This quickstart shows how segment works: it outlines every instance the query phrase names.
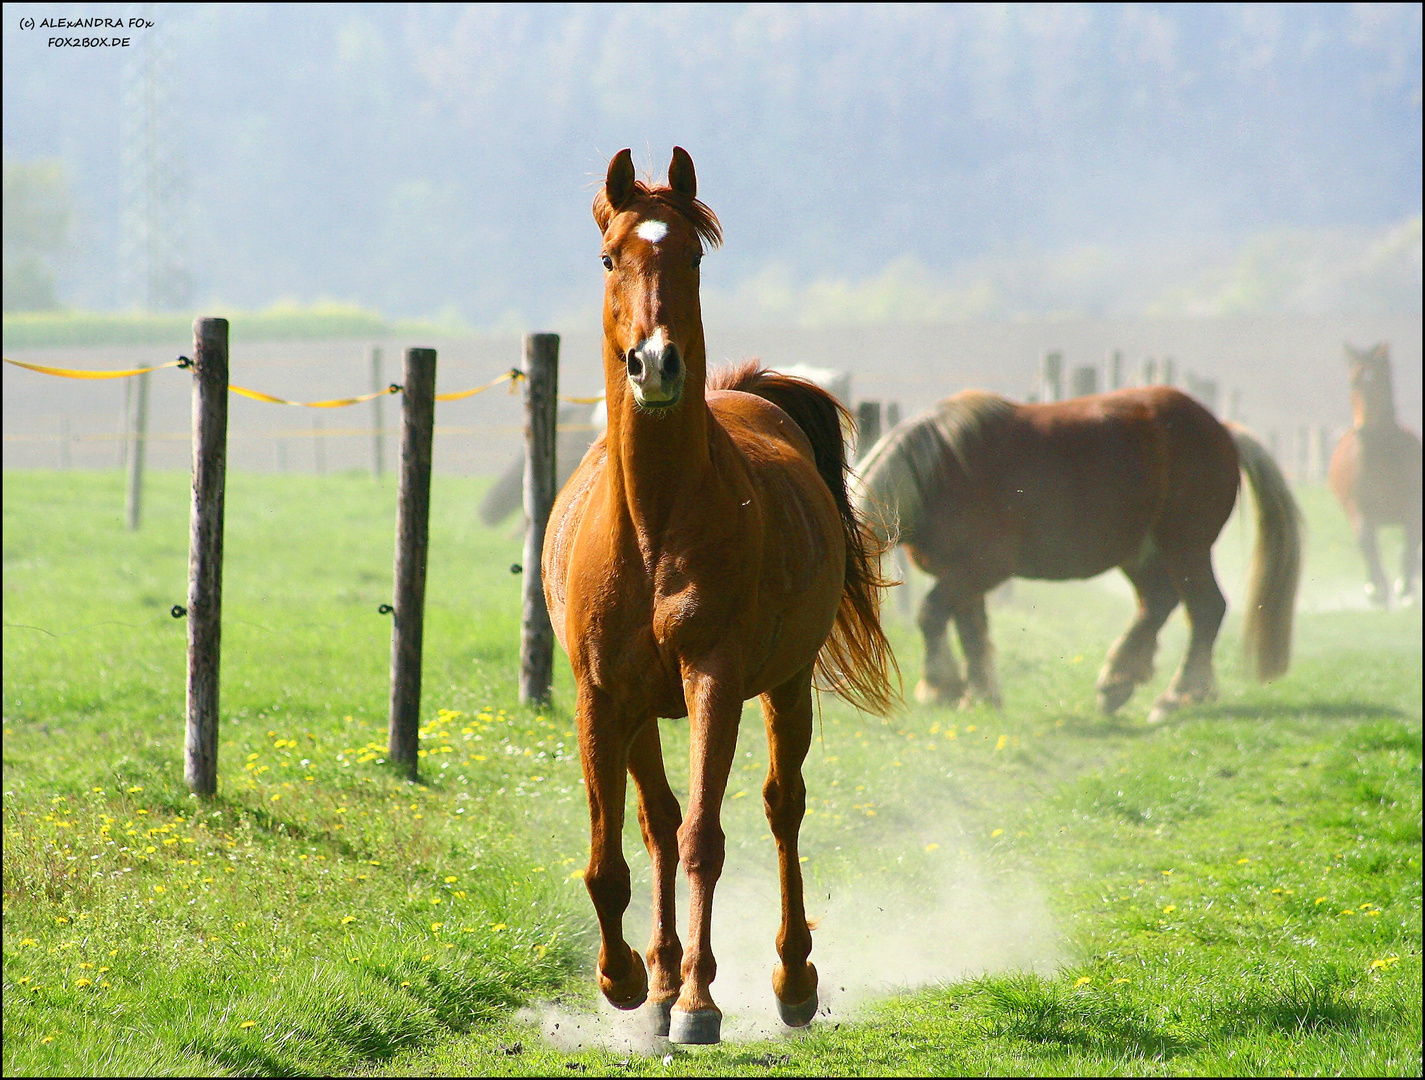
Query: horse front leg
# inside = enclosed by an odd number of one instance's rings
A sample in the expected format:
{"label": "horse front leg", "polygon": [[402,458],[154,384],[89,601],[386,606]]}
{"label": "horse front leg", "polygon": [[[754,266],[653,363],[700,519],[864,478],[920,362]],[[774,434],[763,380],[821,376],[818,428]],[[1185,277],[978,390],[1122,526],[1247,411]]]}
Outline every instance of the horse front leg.
{"label": "horse front leg", "polygon": [[649,996],[655,1035],[669,1035],[670,1010],[680,991],[683,948],[676,931],[676,903],[675,878],[678,862],[677,831],[682,821],[680,807],[667,781],[657,720],[648,721],[635,739],[629,753],[629,770],[639,795],[639,819],[644,842],[651,858],[653,885],[653,926],[646,956],[650,981]]}
{"label": "horse front leg", "polygon": [[1366,562],[1369,580],[1365,588],[1368,600],[1374,605],[1384,607],[1389,603],[1389,588],[1385,572],[1380,558],[1377,527],[1372,522],[1362,519],[1357,529],[1357,538],[1358,546]]}
{"label": "horse front leg", "polygon": [[958,702],[965,690],[965,680],[947,637],[947,623],[952,613],[952,599],[950,590],[942,580],[938,580],[922,600],[917,617],[917,624],[923,636],[925,647],[923,675],[914,692],[917,700],[925,704],[947,704]]}
{"label": "horse front leg", "polygon": [[729,673],[687,670],[683,680],[689,713],[690,753],[688,812],[678,832],[678,851],[689,881],[689,934],[682,967],[682,989],[671,1011],[670,1039],[679,1043],[718,1043],[722,1016],[710,993],[710,984],[716,976],[716,964],[711,945],[711,922],[714,891],[725,861],[725,835],[720,824],[720,810],[735,750],[742,704],[741,679]]}
{"label": "horse front leg", "polygon": [[968,707],[982,699],[998,709],[1002,702],[994,665],[993,648],[989,635],[988,619],[984,593],[959,603],[954,608],[955,623],[965,655],[968,684],[960,703],[962,707]]}
{"label": "horse front leg", "polygon": [[1415,603],[1415,583],[1418,572],[1422,537],[1419,521],[1406,524],[1404,531],[1404,546],[1401,553],[1400,570],[1400,577],[1397,583],[1397,598],[1402,606],[1409,607]]}
{"label": "horse front leg", "polygon": [[647,997],[647,977],[642,961],[624,940],[622,922],[631,894],[629,867],[622,853],[622,832],[625,812],[626,772],[629,762],[629,735],[606,695],[595,689],[580,693],[578,712],[579,741],[591,821],[590,859],[583,877],[600,925],[601,941],[597,971],[599,988],[612,1005],[623,1010],[637,1009]]}
{"label": "horse front leg", "polygon": [[801,770],[810,745],[813,730],[811,684],[813,669],[808,668],[794,679],[761,697],[770,754],[769,768],[763,791],[765,811],[777,848],[782,905],[782,919],[776,945],[780,961],[774,970],[773,987],[782,1021],[790,1027],[803,1027],[814,1018],[818,1005],[816,967],[808,962],[812,939],[806,916],[798,844],[799,830],[805,814],[806,790]]}

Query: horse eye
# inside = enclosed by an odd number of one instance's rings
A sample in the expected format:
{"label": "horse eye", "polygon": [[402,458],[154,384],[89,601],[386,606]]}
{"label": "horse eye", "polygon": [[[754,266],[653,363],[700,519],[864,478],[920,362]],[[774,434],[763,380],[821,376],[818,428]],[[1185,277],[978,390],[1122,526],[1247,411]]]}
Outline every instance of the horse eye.
{"label": "horse eye", "polygon": [[611,257],[605,254],[600,257],[605,270],[610,271],[613,269],[613,263]]}
{"label": "horse eye", "polygon": [[693,257],[692,263],[694,268],[699,268],[703,257],[703,252],[698,252]]}

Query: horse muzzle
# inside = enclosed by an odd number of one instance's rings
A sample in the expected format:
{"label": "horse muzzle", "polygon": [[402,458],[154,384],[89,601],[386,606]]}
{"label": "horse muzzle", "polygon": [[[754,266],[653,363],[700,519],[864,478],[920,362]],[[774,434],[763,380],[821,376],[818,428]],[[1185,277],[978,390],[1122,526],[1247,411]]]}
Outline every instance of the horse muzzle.
{"label": "horse muzzle", "polygon": [[661,329],[626,353],[625,360],[629,382],[636,402],[640,407],[651,410],[667,409],[675,405],[680,401],[685,375],[685,369],[678,346],[665,341]]}

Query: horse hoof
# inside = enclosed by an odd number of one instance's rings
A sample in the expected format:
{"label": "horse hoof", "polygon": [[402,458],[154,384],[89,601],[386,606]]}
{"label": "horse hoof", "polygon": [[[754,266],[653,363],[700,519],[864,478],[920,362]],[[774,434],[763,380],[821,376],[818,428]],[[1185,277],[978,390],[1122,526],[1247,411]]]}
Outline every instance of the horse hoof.
{"label": "horse hoof", "polygon": [[1380,588],[1371,582],[1365,585],[1364,590],[1368,601],[1375,606],[1384,607],[1388,606],[1388,591]]}
{"label": "horse hoof", "polygon": [[661,1001],[653,1001],[649,1003],[651,1034],[657,1037],[668,1038],[670,1031],[670,1022],[673,1000],[672,998]]}
{"label": "horse hoof", "polygon": [[1131,682],[1122,682],[1100,687],[1098,691],[1098,702],[1100,710],[1106,715],[1110,715],[1117,711],[1132,695],[1136,685]]}
{"label": "horse hoof", "polygon": [[917,684],[914,691],[915,698],[920,704],[939,706],[953,705],[958,701],[961,690],[947,690],[936,686],[922,678]]}
{"label": "horse hoof", "polygon": [[777,1004],[779,1015],[784,1025],[793,1028],[799,1028],[807,1026],[815,1016],[819,1003],[817,995],[814,991],[810,998],[798,1005],[791,1005],[778,999]]}
{"label": "horse hoof", "polygon": [[718,1009],[705,1009],[686,1011],[673,1007],[670,1011],[670,1020],[668,1036],[672,1043],[691,1045],[706,1045],[719,1043],[722,1015]]}
{"label": "horse hoof", "polygon": [[635,1010],[642,1006],[647,999],[648,987],[647,975],[641,958],[637,952],[630,950],[634,970],[623,980],[616,982],[600,972],[599,977],[600,988],[606,999],[615,1007],[624,1011]]}

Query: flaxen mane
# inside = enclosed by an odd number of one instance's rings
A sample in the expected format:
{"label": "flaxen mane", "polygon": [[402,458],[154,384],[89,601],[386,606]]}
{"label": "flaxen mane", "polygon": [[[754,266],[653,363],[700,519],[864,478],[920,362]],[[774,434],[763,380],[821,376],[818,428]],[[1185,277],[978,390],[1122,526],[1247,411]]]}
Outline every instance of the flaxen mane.
{"label": "flaxen mane", "polygon": [[855,501],[884,544],[893,544],[910,537],[923,517],[927,503],[944,482],[947,458],[952,459],[966,476],[972,477],[982,472],[987,436],[1013,412],[1013,404],[1000,396],[977,390],[967,390],[944,400],[930,410],[892,429],[866,454],[855,489]]}

